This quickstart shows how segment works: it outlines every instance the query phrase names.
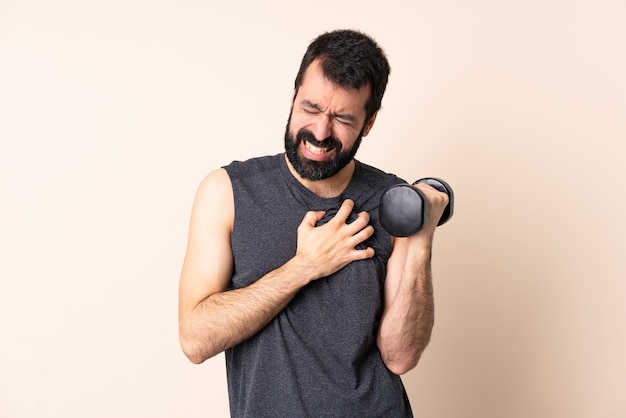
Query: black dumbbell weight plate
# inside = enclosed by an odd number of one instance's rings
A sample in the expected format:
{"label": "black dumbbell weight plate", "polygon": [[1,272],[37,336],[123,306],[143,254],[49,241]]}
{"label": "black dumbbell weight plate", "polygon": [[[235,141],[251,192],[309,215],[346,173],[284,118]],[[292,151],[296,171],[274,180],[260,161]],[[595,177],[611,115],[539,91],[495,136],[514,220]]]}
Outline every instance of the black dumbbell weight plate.
{"label": "black dumbbell weight plate", "polygon": [[379,210],[380,222],[384,229],[393,236],[398,237],[406,237],[413,234],[422,228],[425,219],[427,219],[427,207],[425,198],[420,190],[408,184],[399,184],[389,188],[381,197]]}

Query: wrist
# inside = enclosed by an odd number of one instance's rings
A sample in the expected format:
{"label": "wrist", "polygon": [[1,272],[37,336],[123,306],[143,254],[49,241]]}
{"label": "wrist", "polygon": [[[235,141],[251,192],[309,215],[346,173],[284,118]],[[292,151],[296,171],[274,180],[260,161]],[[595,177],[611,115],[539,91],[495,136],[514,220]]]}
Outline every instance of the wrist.
{"label": "wrist", "polygon": [[309,264],[311,263],[304,262],[296,255],[286,263],[283,266],[285,274],[292,279],[293,282],[299,287],[303,287],[312,281],[318,278],[315,271],[316,270],[316,266]]}
{"label": "wrist", "polygon": [[427,253],[429,254],[432,250],[434,238],[434,234],[427,234],[420,233],[407,237],[407,243],[410,251]]}

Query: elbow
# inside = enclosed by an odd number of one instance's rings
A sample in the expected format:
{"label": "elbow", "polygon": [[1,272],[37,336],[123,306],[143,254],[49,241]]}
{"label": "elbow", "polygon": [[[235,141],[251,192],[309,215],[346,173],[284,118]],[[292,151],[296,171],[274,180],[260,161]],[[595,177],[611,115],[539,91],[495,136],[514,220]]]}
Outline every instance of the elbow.
{"label": "elbow", "polygon": [[193,345],[185,342],[181,340],[181,347],[184,354],[193,364],[199,364],[203,363],[206,359],[200,354],[198,350],[194,349]]}
{"label": "elbow", "polygon": [[206,360],[211,357],[204,352],[201,348],[199,344],[192,340],[181,335],[180,340],[181,348],[185,356],[194,364],[201,364]]}
{"label": "elbow", "polygon": [[192,327],[188,324],[181,323],[179,326],[179,338],[180,346],[185,356],[194,364],[200,364],[224,351],[225,347],[223,347],[209,334],[204,334],[204,335],[194,332]]}
{"label": "elbow", "polygon": [[203,363],[207,358],[204,357],[196,353],[184,352],[187,358],[194,364],[198,365]]}
{"label": "elbow", "polygon": [[383,360],[386,367],[393,373],[397,375],[402,375],[408,372],[416,367],[418,363],[420,356],[419,354],[411,356],[407,356],[407,358],[401,359],[393,359]]}
{"label": "elbow", "polygon": [[383,339],[379,336],[378,345],[381,359],[388,370],[397,375],[403,375],[415,368],[419,361],[425,348],[422,344],[417,343],[400,345],[396,344],[383,344]]}

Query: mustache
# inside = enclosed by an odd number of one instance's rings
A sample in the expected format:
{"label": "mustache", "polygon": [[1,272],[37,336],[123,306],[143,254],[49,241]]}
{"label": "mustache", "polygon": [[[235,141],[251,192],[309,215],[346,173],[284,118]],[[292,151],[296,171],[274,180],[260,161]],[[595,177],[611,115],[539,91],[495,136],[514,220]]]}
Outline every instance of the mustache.
{"label": "mustache", "polygon": [[313,145],[318,147],[322,147],[335,148],[340,151],[342,147],[341,142],[334,137],[330,136],[319,142],[312,132],[306,129],[302,129],[297,133],[296,138],[298,142],[305,141]]}

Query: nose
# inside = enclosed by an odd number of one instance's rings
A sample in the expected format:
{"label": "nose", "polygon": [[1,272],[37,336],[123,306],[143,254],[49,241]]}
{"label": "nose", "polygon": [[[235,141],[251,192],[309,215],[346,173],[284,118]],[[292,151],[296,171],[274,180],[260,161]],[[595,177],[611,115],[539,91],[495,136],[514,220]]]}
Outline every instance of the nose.
{"label": "nose", "polygon": [[315,138],[319,141],[323,141],[331,136],[332,132],[332,122],[331,117],[323,113],[320,113],[314,122],[310,127],[311,132],[314,134]]}

